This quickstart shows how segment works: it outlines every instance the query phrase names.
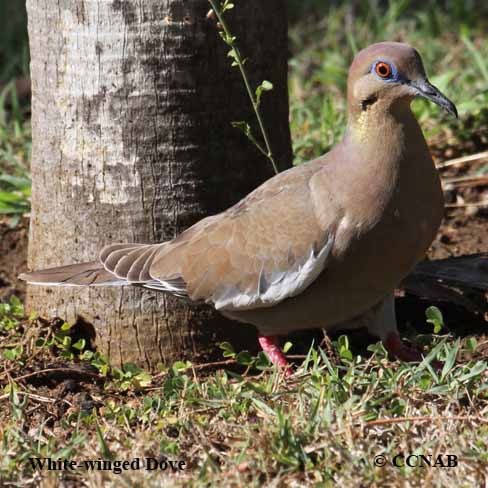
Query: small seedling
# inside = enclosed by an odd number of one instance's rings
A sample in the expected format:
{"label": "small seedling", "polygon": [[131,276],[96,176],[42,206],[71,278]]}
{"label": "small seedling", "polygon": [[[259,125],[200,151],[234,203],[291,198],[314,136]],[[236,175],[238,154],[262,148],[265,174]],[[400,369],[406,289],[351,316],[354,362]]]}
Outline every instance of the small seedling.
{"label": "small seedling", "polygon": [[441,331],[444,325],[443,317],[441,312],[436,306],[431,306],[426,309],[425,315],[426,313],[427,322],[433,324],[433,331],[436,335]]}

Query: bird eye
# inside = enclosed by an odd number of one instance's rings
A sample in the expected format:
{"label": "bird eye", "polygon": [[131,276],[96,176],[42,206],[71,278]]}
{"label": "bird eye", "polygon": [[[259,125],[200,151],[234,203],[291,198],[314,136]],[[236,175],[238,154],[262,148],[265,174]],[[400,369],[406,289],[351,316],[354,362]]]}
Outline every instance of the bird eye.
{"label": "bird eye", "polygon": [[378,76],[385,79],[390,77],[392,72],[391,66],[387,63],[383,62],[378,62],[375,66],[375,71]]}

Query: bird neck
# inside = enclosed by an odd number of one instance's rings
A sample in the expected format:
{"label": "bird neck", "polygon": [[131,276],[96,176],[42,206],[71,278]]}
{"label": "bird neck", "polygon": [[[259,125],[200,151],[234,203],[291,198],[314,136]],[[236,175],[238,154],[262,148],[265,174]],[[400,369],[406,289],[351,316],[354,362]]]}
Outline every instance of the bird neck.
{"label": "bird neck", "polygon": [[377,147],[384,144],[385,139],[395,140],[401,144],[406,135],[405,128],[410,127],[414,128],[418,126],[417,122],[410,109],[411,97],[406,97],[393,100],[386,98],[376,100],[371,103],[354,104],[349,108],[347,135],[351,138],[365,149],[370,146]]}
{"label": "bird neck", "polygon": [[398,99],[395,103],[387,104],[380,100],[373,104],[368,109],[356,114],[349,112],[350,117],[343,145],[348,148],[348,154],[355,155],[348,158],[350,174],[348,178],[363,185],[365,180],[369,182],[369,193],[383,196],[386,204],[390,197],[388,189],[392,190],[398,185],[398,181],[406,178],[410,181],[411,176],[421,171],[429,172],[432,165],[430,155],[421,130],[416,119],[410,109],[410,100]]}

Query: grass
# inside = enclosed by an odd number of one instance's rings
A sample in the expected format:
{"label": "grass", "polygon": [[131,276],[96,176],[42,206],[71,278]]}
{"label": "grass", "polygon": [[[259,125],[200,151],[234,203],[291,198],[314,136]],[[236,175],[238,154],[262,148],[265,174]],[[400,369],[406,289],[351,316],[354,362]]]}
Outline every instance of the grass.
{"label": "grass", "polygon": [[[128,486],[144,478],[149,487],[163,482],[174,486],[259,486],[270,483],[355,486],[382,485],[393,480],[407,480],[414,485],[430,480],[434,486],[478,486],[484,478],[488,446],[486,360],[477,351],[481,344],[473,337],[458,341],[448,334],[421,337],[431,350],[421,365],[391,362],[380,343],[370,346],[367,353],[355,354],[344,335],[327,346],[328,351],[312,346],[288,382],[262,358],[241,353],[239,359],[223,344],[228,357],[236,359],[236,366],[229,369],[179,362],[151,376],[132,365],[112,369],[101,357],[90,354],[83,344],[69,342],[70,328],[62,324],[50,325],[37,319],[24,321],[21,303],[15,300],[0,309],[0,332],[4,371],[0,377],[4,392],[0,398],[7,414],[0,428],[0,479],[39,483],[41,470],[33,468],[28,458],[73,459],[77,461],[104,459],[115,461],[150,458],[185,463],[185,471],[105,471],[43,472],[45,481],[85,481],[92,486]],[[457,456],[457,468],[429,469],[394,467],[389,463],[398,454]],[[381,454],[389,461],[386,467],[376,467],[373,460]],[[435,358],[445,361],[439,372],[430,365]],[[61,368],[59,373],[42,373],[43,369]]]}
{"label": "grass", "polygon": [[31,148],[30,107],[28,103],[19,103],[15,89],[15,79],[29,77],[29,58],[25,6],[25,2],[21,0],[13,0],[0,3],[0,18],[9,19],[4,25],[0,33],[0,218],[4,215],[10,226],[16,226],[23,215],[29,212],[30,183],[29,166]]}
{"label": "grass", "polygon": [[359,2],[354,10],[349,3],[341,3],[314,17],[314,5],[318,6],[322,2],[308,2],[308,9],[301,13],[305,18],[297,19],[290,29],[291,48],[293,56],[290,62],[291,125],[296,163],[307,161],[326,152],[341,138],[345,127],[346,100],[345,95],[347,71],[351,61],[359,49],[375,42],[391,40],[410,43],[420,51],[430,80],[457,104],[461,122],[453,122],[434,105],[420,100],[414,102],[414,109],[430,142],[440,146],[455,146],[467,140],[473,140],[473,131],[480,135],[483,144],[487,144],[486,132],[488,117],[488,46],[486,42],[485,25],[488,12],[481,2],[445,2],[446,8],[440,8],[439,2],[427,1],[419,9],[418,2],[402,0],[388,2],[390,7],[382,10],[375,1]]}
{"label": "grass", "polygon": [[[297,362],[295,375],[287,382],[268,363],[265,356],[233,351],[224,343],[222,364],[202,365],[180,362],[151,374],[130,364],[114,368],[68,325],[24,318],[22,303],[13,297],[8,304],[0,304],[0,403],[4,413],[0,428],[0,484],[36,486],[41,482],[41,471],[32,467],[29,458],[66,458],[78,461],[104,459],[115,461],[149,457],[186,462],[185,470],[85,471],[42,472],[45,485],[133,486],[144,480],[144,486],[295,486],[300,485],[333,486],[478,486],[485,482],[488,446],[486,338],[470,335],[460,339],[443,327],[442,318],[435,309],[428,309],[424,325],[437,333],[411,336],[431,351],[420,366],[391,361],[379,343],[357,352],[345,335],[312,347]],[[414,105],[433,149],[440,158],[448,151],[465,154],[487,146],[488,50],[484,25],[488,18],[487,7],[480,1],[424,1],[356,2],[354,10],[348,3],[317,0],[290,0],[290,80],[291,126],[297,164],[326,152],[342,135],[345,123],[345,76],[354,53],[366,44],[385,39],[406,41],[419,48],[432,81],[458,105],[461,121],[450,121],[434,106],[418,101]],[[7,85],[0,97],[0,210],[13,226],[20,215],[28,211],[30,140],[29,108],[6,96]],[[12,23],[0,35],[0,81],[26,75],[25,35]],[[457,455],[458,465],[454,468],[415,468],[391,466],[391,459],[397,454]],[[375,456],[385,455],[389,463],[383,467],[374,466]],[[440,372],[431,367],[434,358],[445,362]],[[24,11],[13,1],[21,21]]]}
{"label": "grass", "polygon": [[16,226],[19,222],[21,217],[30,211],[30,195],[31,183],[29,171],[29,165],[31,150],[30,110],[29,106],[21,105],[17,99],[14,85],[11,81],[0,93],[0,214],[7,215],[10,226]]}

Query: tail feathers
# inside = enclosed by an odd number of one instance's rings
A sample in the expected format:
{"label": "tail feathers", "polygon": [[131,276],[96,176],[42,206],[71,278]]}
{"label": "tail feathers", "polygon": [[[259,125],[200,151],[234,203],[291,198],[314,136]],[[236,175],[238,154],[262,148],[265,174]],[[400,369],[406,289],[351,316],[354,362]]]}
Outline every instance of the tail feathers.
{"label": "tail feathers", "polygon": [[144,244],[115,244],[109,245],[103,248],[100,254],[100,260],[102,264],[107,270],[120,279],[124,279],[131,283],[143,283],[151,280],[152,278],[149,272],[152,262],[156,254],[165,243],[152,245]]}
{"label": "tail feathers", "polygon": [[105,247],[100,254],[100,260],[91,262],[58,267],[21,274],[18,278],[31,284],[55,286],[111,286],[134,285],[168,293],[181,297],[187,297],[186,284],[182,278],[177,276],[166,280],[162,279],[153,279],[150,273],[152,263],[157,253],[165,243],[153,245],[141,244],[114,244]]}
{"label": "tail feathers", "polygon": [[21,274],[18,278],[32,284],[56,286],[73,286],[102,285],[107,286],[111,285],[115,286],[128,284],[126,280],[118,278],[112,273],[106,270],[100,261],[95,261],[91,262],[58,267]]}

